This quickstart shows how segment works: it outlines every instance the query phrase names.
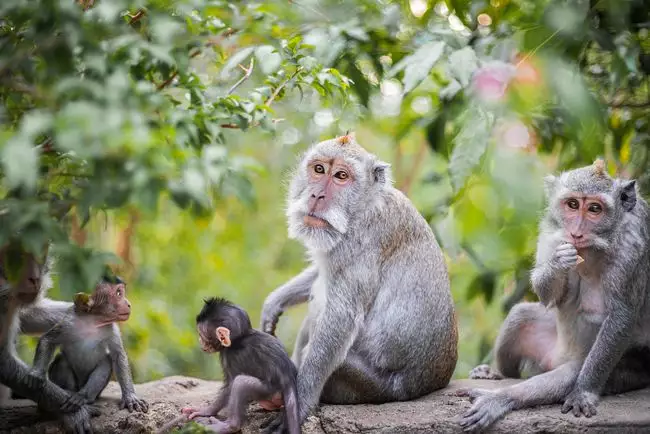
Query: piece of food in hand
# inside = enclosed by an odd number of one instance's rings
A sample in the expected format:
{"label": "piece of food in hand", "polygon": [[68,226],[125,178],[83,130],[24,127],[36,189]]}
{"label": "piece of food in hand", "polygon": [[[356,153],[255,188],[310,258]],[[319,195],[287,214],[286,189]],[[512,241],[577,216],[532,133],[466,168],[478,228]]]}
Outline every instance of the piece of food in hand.
{"label": "piece of food in hand", "polygon": [[576,264],[578,265],[582,263],[583,261],[584,263],[584,259],[580,256],[578,254],[577,258],[577,262]]}

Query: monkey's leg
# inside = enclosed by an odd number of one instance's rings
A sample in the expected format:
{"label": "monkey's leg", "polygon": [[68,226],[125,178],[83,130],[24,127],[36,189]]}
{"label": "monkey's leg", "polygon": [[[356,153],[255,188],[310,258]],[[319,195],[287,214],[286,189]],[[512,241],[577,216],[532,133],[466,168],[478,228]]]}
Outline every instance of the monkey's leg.
{"label": "monkey's leg", "polygon": [[501,327],[495,343],[495,359],[497,371],[505,377],[516,378],[521,378],[522,368],[527,365],[535,374],[547,371],[552,368],[552,354],[557,340],[556,319],[554,312],[545,308],[541,303],[530,303],[526,302],[515,305],[508,314]]}
{"label": "monkey's leg", "polygon": [[389,376],[383,376],[379,373],[358,355],[350,354],[346,360],[340,365],[328,379],[321,394],[321,402],[329,404],[348,404],[371,403],[382,403],[391,400],[398,399],[389,392],[393,388]]}
{"label": "monkey's leg", "polygon": [[54,359],[48,371],[48,376],[50,381],[67,391],[74,392],[78,391],[80,387],[77,381],[71,366],[62,354],[59,353]]}
{"label": "monkey's leg", "polygon": [[0,354],[0,382],[14,390],[19,394],[37,403],[40,408],[48,413],[59,414],[67,431],[79,434],[86,433],[92,433],[92,428],[90,422],[91,417],[99,415],[98,409],[93,407],[84,406],[76,408],[72,411],[61,414],[61,409],[68,400],[69,394],[55,384],[50,381],[45,381],[43,387],[37,389],[29,387],[24,380],[29,374],[29,368],[20,360],[5,351]]}
{"label": "monkey's leg", "polygon": [[98,365],[90,375],[85,385],[79,390],[78,394],[84,397],[86,403],[94,403],[98,397],[108,384],[112,373],[112,363],[109,355],[107,355]]}
{"label": "monkey's leg", "polygon": [[511,411],[534,406],[561,403],[572,389],[579,373],[580,365],[575,362],[568,362],[551,371],[533,377],[521,383],[512,386],[494,390],[478,389],[460,390],[456,393],[460,396],[468,396],[473,404],[471,408],[463,415],[460,424],[465,432],[483,431]]}
{"label": "monkey's leg", "polygon": [[621,359],[608,379],[603,391],[604,395],[624,393],[629,391],[641,389],[650,386],[650,371],[647,366],[650,366],[650,348],[645,347],[643,348],[633,348],[628,350]]}
{"label": "monkey's leg", "polygon": [[222,434],[231,434],[239,431],[244,421],[247,407],[251,401],[263,399],[270,397],[275,391],[270,388],[257,378],[244,375],[239,375],[232,381],[230,394],[228,402],[228,417],[226,421],[212,420],[213,424],[207,425],[207,428]]}

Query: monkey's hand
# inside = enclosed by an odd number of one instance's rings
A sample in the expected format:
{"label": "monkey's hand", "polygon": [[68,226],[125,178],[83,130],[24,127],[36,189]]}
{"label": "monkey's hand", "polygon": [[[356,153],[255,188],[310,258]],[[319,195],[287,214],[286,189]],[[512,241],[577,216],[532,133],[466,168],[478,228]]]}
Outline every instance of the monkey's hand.
{"label": "monkey's hand", "polygon": [[94,406],[82,406],[77,411],[65,413],[62,416],[62,422],[64,426],[65,432],[75,434],[92,434],[93,430],[90,421],[91,417],[96,417],[100,415],[100,409]]}
{"label": "monkey's hand", "polygon": [[554,265],[558,268],[562,270],[568,270],[573,268],[577,265],[578,261],[578,253],[576,247],[569,243],[562,243],[557,246],[553,259]]}
{"label": "monkey's hand", "polygon": [[211,406],[208,405],[200,408],[186,407],[181,409],[181,413],[187,416],[188,420],[192,420],[198,417],[207,417],[216,416]]}
{"label": "monkey's hand", "polygon": [[567,397],[562,407],[561,412],[565,414],[571,411],[575,417],[579,417],[583,414],[588,418],[597,414],[596,408],[600,397],[594,393],[575,388]]}
{"label": "monkey's hand", "polygon": [[146,401],[139,398],[133,392],[128,394],[123,394],[120,405],[120,409],[128,409],[129,413],[134,411],[146,413],[148,412],[148,404]]}
{"label": "monkey's hand", "polygon": [[284,312],[282,308],[275,302],[268,298],[263,305],[261,317],[261,323],[260,327],[262,331],[271,335],[275,336],[276,327],[280,317]]}

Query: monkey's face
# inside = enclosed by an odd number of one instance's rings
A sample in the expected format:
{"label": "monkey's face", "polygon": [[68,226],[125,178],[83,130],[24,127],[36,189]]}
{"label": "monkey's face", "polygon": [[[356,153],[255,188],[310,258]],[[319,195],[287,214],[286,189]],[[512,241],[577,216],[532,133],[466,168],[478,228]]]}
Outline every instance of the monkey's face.
{"label": "monkey's face", "polygon": [[[202,351],[209,353],[213,353],[218,352],[230,345],[229,330],[223,327],[215,327],[208,322],[202,322],[197,324],[197,330],[199,337],[199,341]],[[225,329],[225,332],[220,329]]]}
{"label": "monkey's face", "polygon": [[546,181],[547,192],[551,201],[549,212],[552,220],[556,222],[559,232],[559,236],[575,246],[577,250],[590,248],[604,250],[610,247],[620,228],[624,212],[631,210],[634,206],[636,196],[634,182],[615,180],[599,173],[594,173],[592,165],[563,174],[560,178],[548,177]]}
{"label": "monkey's face", "polygon": [[338,244],[343,237],[347,233],[354,218],[368,206],[374,198],[375,193],[370,191],[376,183],[372,173],[376,159],[357,144],[351,141],[341,142],[340,138],[319,143],[309,150],[299,165],[292,179],[289,193],[287,212],[290,237],[300,239],[308,248],[320,251],[328,251]]}
{"label": "monkey's face", "polygon": [[116,284],[102,283],[96,287],[95,291],[91,296],[87,302],[86,311],[95,317],[97,322],[104,323],[121,322],[126,321],[130,318],[131,308],[130,303],[126,297],[126,286],[122,283]]}
{"label": "monkey's face", "polygon": [[10,247],[0,252],[0,285],[6,288],[11,287],[13,281],[14,294],[19,303],[24,305],[33,303],[38,297],[43,286],[43,281],[47,276],[48,268],[49,264],[46,256],[42,258],[37,258],[32,254],[16,249]]}

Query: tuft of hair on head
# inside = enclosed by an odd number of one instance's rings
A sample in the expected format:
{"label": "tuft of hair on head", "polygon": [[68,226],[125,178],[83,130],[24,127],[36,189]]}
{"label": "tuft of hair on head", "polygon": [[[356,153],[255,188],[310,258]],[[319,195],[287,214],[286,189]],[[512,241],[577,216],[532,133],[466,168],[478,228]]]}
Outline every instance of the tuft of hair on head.
{"label": "tuft of hair on head", "polygon": [[606,176],[605,163],[603,159],[598,159],[596,160],[595,160],[592,166],[593,168],[594,174],[597,176]]}
{"label": "tuft of hair on head", "polygon": [[233,303],[224,298],[216,297],[211,297],[203,300],[204,304],[202,309],[196,318],[196,322],[198,323],[213,317],[214,314],[225,307],[229,307],[234,308],[235,306]]}
{"label": "tuft of hair on head", "polygon": [[338,137],[337,140],[338,144],[343,145],[345,145],[351,143],[355,138],[354,133],[349,130],[347,131],[346,131],[345,135]]}

